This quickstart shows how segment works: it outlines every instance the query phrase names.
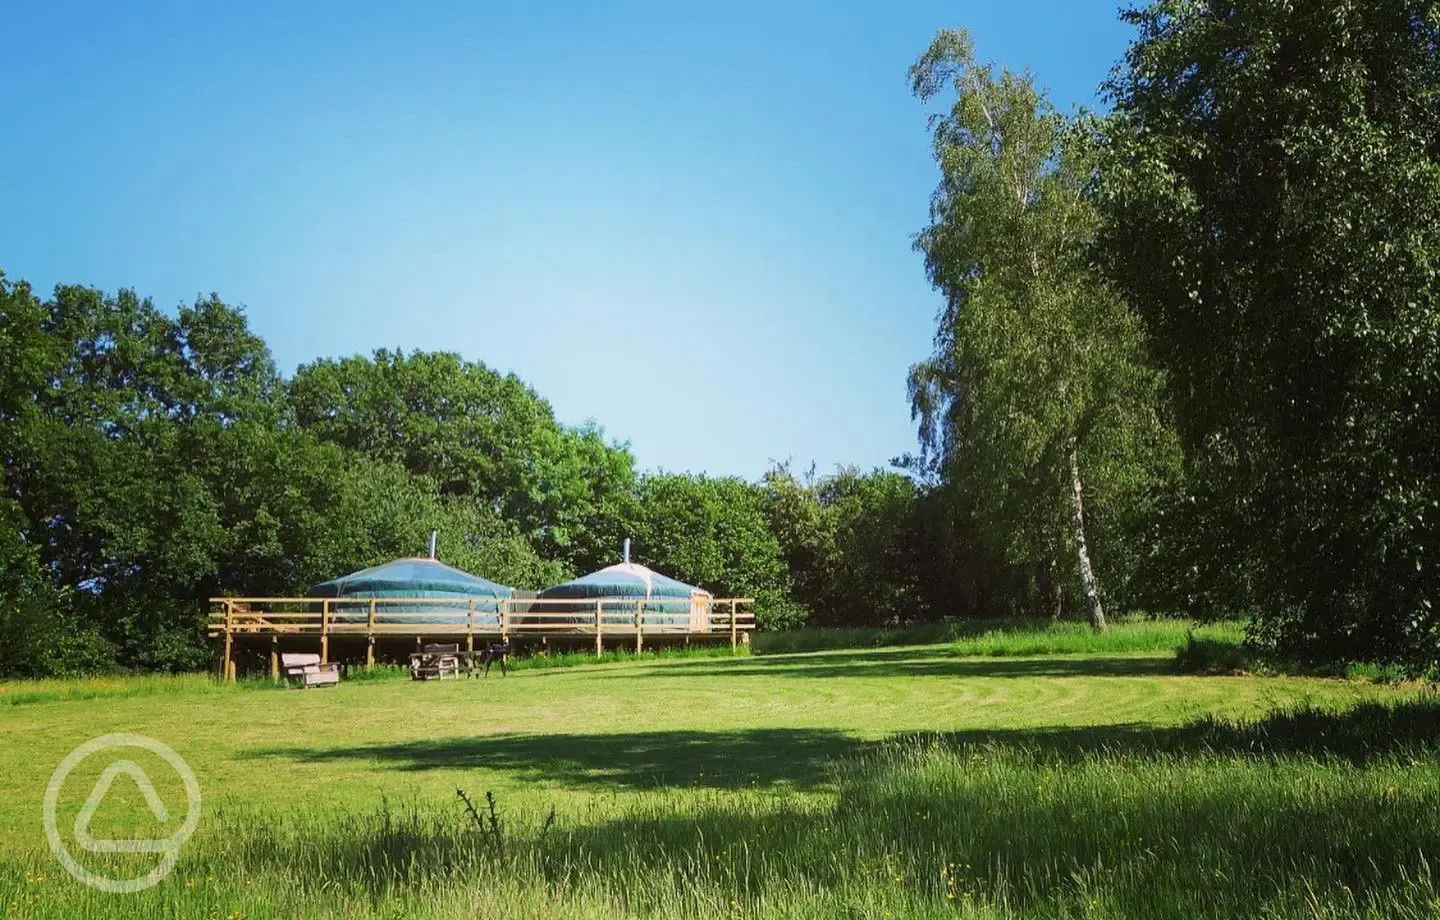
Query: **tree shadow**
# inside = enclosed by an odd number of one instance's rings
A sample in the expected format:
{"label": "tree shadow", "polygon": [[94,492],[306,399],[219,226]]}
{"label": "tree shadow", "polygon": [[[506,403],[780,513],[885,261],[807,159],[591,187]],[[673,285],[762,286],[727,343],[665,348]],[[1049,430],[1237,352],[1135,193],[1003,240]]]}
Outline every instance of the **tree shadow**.
{"label": "tree shadow", "polygon": [[1021,753],[1037,759],[1074,761],[1109,756],[1141,757],[1207,755],[1289,758],[1303,757],[1346,761],[1356,765],[1379,761],[1420,762],[1440,755],[1440,694],[1428,692],[1404,700],[1365,702],[1341,710],[1308,703],[1273,711],[1252,719],[1234,719],[1206,716],[1183,725],[1163,726],[1141,722],[1082,726],[1053,726],[1018,728],[988,728],[944,732],[895,734],[886,743],[934,744],[957,750],[985,749]]}
{"label": "tree shadow", "polygon": [[325,763],[349,760],[376,761],[402,771],[486,769],[504,772],[518,780],[573,787],[644,788],[677,787],[735,788],[757,786],[808,789],[827,783],[831,763],[858,752],[867,744],[841,731],[822,729],[756,729],[724,732],[673,731],[608,734],[536,734],[459,737],[346,748],[277,747],[250,750],[246,756],[289,760],[300,763]]}
{"label": "tree shadow", "polygon": [[501,772],[518,781],[579,789],[746,788],[810,790],[833,785],[836,766],[885,746],[938,746],[962,752],[1002,753],[1031,761],[1077,761],[1120,756],[1129,760],[1199,754],[1273,758],[1316,757],[1362,764],[1376,760],[1421,761],[1440,753],[1440,696],[1426,695],[1399,703],[1368,703],[1340,712],[1314,707],[1296,707],[1245,722],[1207,718],[1182,726],[1159,726],[1148,723],[974,729],[931,733],[895,733],[880,741],[860,739],[836,729],[776,728],[729,731],[663,731],[599,734],[520,734],[445,738],[355,747],[279,747],[251,749],[246,756],[311,764],[363,761],[402,771],[482,769]]}

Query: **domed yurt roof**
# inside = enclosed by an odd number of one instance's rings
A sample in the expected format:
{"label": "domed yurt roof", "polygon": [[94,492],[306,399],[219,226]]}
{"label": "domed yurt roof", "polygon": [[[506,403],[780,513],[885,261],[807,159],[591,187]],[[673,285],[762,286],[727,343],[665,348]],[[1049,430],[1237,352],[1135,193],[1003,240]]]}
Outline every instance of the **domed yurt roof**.
{"label": "domed yurt roof", "polygon": [[442,563],[433,558],[416,557],[399,559],[317,584],[310,589],[311,597],[469,597],[498,599],[513,596],[513,589]]}
{"label": "domed yurt roof", "polygon": [[645,566],[628,561],[630,541],[626,540],[625,561],[548,588],[540,593],[541,598],[591,598],[624,597],[645,598],[660,597],[689,598],[696,594],[709,594],[703,590],[656,572]]}

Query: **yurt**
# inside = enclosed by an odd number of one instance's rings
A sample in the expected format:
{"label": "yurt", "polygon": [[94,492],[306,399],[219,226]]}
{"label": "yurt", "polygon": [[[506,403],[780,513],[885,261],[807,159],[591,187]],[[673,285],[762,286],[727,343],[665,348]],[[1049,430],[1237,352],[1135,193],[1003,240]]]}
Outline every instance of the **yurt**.
{"label": "yurt", "polygon": [[536,611],[571,608],[576,612],[589,612],[598,601],[607,619],[624,616],[639,606],[646,631],[672,629],[676,631],[695,632],[708,629],[713,594],[656,572],[643,565],[629,561],[629,540],[625,540],[624,561],[540,591],[540,600],[576,599],[575,607],[536,605]]}
{"label": "yurt", "polygon": [[[499,622],[499,601],[513,596],[513,589],[445,564],[434,558],[432,541],[432,556],[399,559],[314,585],[310,590],[311,597],[352,599],[387,598],[416,598],[416,603],[384,603],[375,610],[378,623],[434,624],[465,625],[473,612],[475,625],[493,625]],[[369,602],[332,604],[332,612],[337,621],[354,621],[368,616]],[[449,601],[445,603],[424,603],[426,598]]]}

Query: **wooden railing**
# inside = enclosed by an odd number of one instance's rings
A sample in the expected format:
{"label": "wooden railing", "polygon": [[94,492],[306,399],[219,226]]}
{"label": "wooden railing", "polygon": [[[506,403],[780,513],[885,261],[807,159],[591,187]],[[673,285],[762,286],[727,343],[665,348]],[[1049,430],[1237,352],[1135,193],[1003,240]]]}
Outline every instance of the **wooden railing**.
{"label": "wooden railing", "polygon": [[365,636],[367,666],[374,666],[376,638],[407,636],[432,638],[465,637],[467,653],[473,654],[476,637],[506,641],[513,636],[593,636],[597,656],[603,653],[606,640],[623,639],[642,652],[646,636],[729,639],[732,649],[748,640],[748,633],[755,628],[752,598],[703,599],[665,598],[530,599],[394,598],[236,598],[211,598],[209,634],[223,642],[222,676],[234,680],[236,644],[244,637],[270,636],[271,675],[277,673],[279,642],[282,636],[318,636],[321,662],[328,662],[331,636]]}

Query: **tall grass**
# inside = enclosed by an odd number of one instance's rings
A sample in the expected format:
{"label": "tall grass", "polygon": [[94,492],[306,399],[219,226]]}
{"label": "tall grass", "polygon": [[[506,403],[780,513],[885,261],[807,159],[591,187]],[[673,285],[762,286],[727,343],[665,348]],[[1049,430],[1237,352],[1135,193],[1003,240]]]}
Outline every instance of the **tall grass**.
{"label": "tall grass", "polygon": [[994,657],[1063,654],[1105,654],[1171,652],[1184,646],[1191,632],[1222,643],[1240,642],[1243,638],[1243,625],[1234,621],[1203,625],[1187,619],[1119,619],[1105,633],[1097,633],[1085,623],[1036,619],[960,619],[890,628],[806,629],[783,632],[754,634],[752,645],[755,655],[767,655],[829,650],[927,644],[951,644],[956,654]]}
{"label": "tall grass", "polygon": [[764,793],[719,798],[694,789],[661,789],[621,806],[599,803],[580,813],[499,810],[470,814],[459,800],[386,804],[361,814],[220,812],[186,851],[173,877],[157,889],[125,898],[98,894],[60,877],[45,857],[0,865],[0,913],[24,918],[175,917],[802,917],[1291,918],[1420,918],[1440,911],[1433,856],[1440,849],[1440,765],[1440,702],[1432,695],[1350,712],[1301,707],[1254,721],[1205,720],[1176,730],[1148,729],[1126,738],[1082,730],[977,738],[908,738],[834,764],[835,797],[826,800]]}
{"label": "tall grass", "polygon": [[77,678],[0,681],[0,708],[48,702],[158,696],[187,696],[196,694],[223,693],[254,687],[269,686],[268,680],[247,679],[235,684],[223,684],[209,674],[144,675],[127,674]]}

